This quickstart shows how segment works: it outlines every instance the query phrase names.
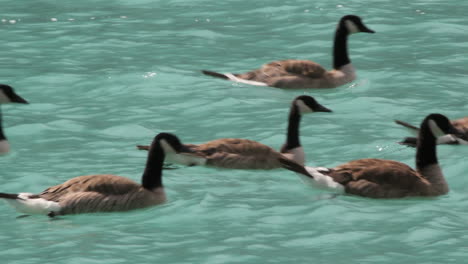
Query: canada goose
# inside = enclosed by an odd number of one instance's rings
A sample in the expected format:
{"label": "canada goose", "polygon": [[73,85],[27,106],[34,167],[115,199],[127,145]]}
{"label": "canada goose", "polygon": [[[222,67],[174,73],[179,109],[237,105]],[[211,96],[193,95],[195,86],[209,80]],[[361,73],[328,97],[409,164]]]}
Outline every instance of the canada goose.
{"label": "canada goose", "polygon": [[[460,119],[450,121],[453,126],[461,133],[457,136],[451,134],[440,137],[437,140],[437,144],[453,144],[468,145],[468,116]],[[419,131],[419,128],[408,123],[400,120],[395,120],[395,124],[396,123],[403,126],[409,130],[416,135]],[[417,137],[407,137],[402,141],[398,143],[409,146],[416,147],[417,143]]]}
{"label": "canada goose", "polygon": [[313,178],[312,183],[320,187],[332,188],[338,191],[361,196],[373,198],[400,198],[410,196],[434,196],[446,194],[449,189],[437,160],[436,149],[436,138],[448,134],[458,134],[459,132],[452,126],[447,118],[440,114],[430,114],[423,120],[419,134],[419,141],[417,146],[416,159],[416,170],[402,163],[396,161],[370,158],[351,161],[331,169],[306,167],[306,169]]}
{"label": "canada goose", "polygon": [[0,198],[3,198],[19,211],[28,214],[44,214],[50,216],[72,214],[100,212],[125,211],[157,205],[165,202],[166,198],[162,182],[162,168],[164,160],[166,156],[166,146],[171,145],[174,152],[188,151],[174,135],[166,133],[160,133],[154,139],[151,145],[142,179],[142,184],[139,184],[129,179],[120,176],[103,174],[104,175],[91,175],[75,177],[61,184],[54,186],[48,188],[39,194],[23,193],[14,194],[0,193]]}
{"label": "canada goose", "polygon": [[[279,159],[286,158],[296,162],[302,166],[304,162],[304,152],[299,140],[299,125],[302,114],[313,112],[330,112],[332,111],[317,102],[313,97],[302,95],[294,99],[291,105],[289,119],[286,141],[279,153],[270,147],[255,141],[246,139],[228,138],[218,139],[197,145],[191,144],[185,144],[186,148],[190,150],[189,153],[179,152],[175,152],[173,147],[169,145],[162,145],[166,149],[167,161],[190,166],[203,165],[217,167],[237,169],[273,169],[283,167]],[[136,146],[141,150],[148,149],[148,146],[141,146]]]}
{"label": "canada goose", "polygon": [[[0,84],[0,104],[14,103],[18,103],[27,104],[28,102],[24,99],[15,93],[12,87],[8,85],[2,84]],[[1,110],[0,112],[0,155],[5,154],[9,151],[10,147],[6,137],[3,131],[2,124],[2,119]]]}
{"label": "canada goose", "polygon": [[243,74],[235,74],[229,73],[225,74],[203,70],[202,73],[211,76],[252,85],[263,86],[269,86],[281,88],[334,88],[350,82],[356,78],[354,69],[348,56],[347,43],[348,36],[352,34],[361,32],[372,33],[376,33],[364,25],[360,17],[353,15],[348,15],[341,18],[338,24],[335,34],[333,53],[333,70],[328,71],[320,65],[312,61],[304,60],[287,60],[275,61],[264,65],[260,68]]}

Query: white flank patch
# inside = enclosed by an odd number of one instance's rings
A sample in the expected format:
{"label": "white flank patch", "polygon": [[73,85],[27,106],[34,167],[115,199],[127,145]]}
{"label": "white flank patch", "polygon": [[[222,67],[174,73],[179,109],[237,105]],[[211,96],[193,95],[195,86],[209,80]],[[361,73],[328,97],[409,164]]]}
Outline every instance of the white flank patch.
{"label": "white flank patch", "polygon": [[206,163],[206,159],[201,157],[189,154],[177,154],[173,153],[175,154],[170,154],[166,156],[166,161],[171,162],[188,166],[204,166]]}
{"label": "white flank patch", "polygon": [[0,155],[3,154],[5,154],[9,152],[10,148],[10,146],[7,140],[0,140]]}
{"label": "white flank patch", "polygon": [[300,114],[309,113],[313,112],[314,111],[301,100],[299,99],[298,101],[297,99],[295,103],[296,105],[299,109]]}
{"label": "white flank patch", "polygon": [[303,180],[306,184],[316,188],[324,189],[333,190],[337,192],[342,193],[344,192],[344,186],[336,182],[330,177],[323,174],[319,172],[319,169],[323,171],[327,171],[329,169],[323,168],[306,167],[304,168],[315,178],[313,179],[301,174],[299,174]]}
{"label": "white flank patch", "polygon": [[443,131],[437,124],[434,120],[429,120],[428,123],[432,133],[436,138],[446,135]]}
{"label": "white flank patch", "polygon": [[360,31],[356,24],[350,20],[346,20],[345,23],[345,25],[348,30],[350,34],[352,34],[360,32]]}
{"label": "white flank patch", "polygon": [[237,77],[230,73],[225,73],[224,75],[230,79],[231,81],[240,82],[238,83],[243,83],[251,85],[260,86],[269,86],[266,83],[253,81],[249,80],[245,80]]}
{"label": "white flank patch", "polygon": [[305,163],[305,155],[304,150],[302,146],[292,149],[287,151],[288,152],[282,153],[282,154],[288,158],[302,165],[306,164]]}
{"label": "white flank patch", "polygon": [[462,145],[468,145],[468,141],[465,140],[460,138],[456,138],[459,144]]}
{"label": "white flank patch", "polygon": [[29,193],[19,193],[19,199],[3,199],[7,202],[17,210],[17,211],[28,214],[41,214],[46,215],[51,212],[59,212],[61,208],[59,203],[51,201],[46,200],[42,198],[32,199],[28,197],[33,194]]}
{"label": "white flank patch", "polygon": [[0,90],[0,104],[11,103],[11,101],[9,97],[7,97],[3,90]]}

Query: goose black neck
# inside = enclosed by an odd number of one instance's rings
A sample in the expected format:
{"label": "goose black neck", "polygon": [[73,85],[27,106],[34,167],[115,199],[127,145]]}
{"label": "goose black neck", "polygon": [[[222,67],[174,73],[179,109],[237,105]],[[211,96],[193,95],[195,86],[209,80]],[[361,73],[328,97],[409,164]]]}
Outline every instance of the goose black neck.
{"label": "goose black neck", "polygon": [[142,178],[142,186],[146,189],[150,190],[154,190],[155,188],[162,187],[162,172],[163,164],[165,156],[164,152],[159,142],[157,142],[152,144],[149,151],[146,166]]}
{"label": "goose black neck", "polygon": [[3,120],[2,119],[1,107],[0,109],[0,140],[5,140],[6,138],[6,136],[4,134],[2,124]]}
{"label": "goose black neck", "polygon": [[437,164],[438,162],[436,150],[436,139],[433,135],[427,123],[422,123],[420,131],[418,137],[417,149],[416,154],[416,165],[417,169],[422,169],[428,165]]}
{"label": "goose black neck", "polygon": [[291,107],[288,120],[288,125],[286,143],[284,147],[287,150],[293,149],[300,146],[299,135],[299,126],[301,118],[298,107],[294,102]]}
{"label": "goose black neck", "polygon": [[348,38],[348,33],[344,26],[340,24],[340,25],[337,29],[335,35],[334,43],[333,58],[333,65],[334,69],[338,69],[345,65],[350,63],[351,62],[348,56],[347,42]]}

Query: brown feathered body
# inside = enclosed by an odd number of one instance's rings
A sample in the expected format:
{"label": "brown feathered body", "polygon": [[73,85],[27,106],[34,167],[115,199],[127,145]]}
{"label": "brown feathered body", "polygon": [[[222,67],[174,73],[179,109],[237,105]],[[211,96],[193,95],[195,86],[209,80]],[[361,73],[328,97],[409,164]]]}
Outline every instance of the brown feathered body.
{"label": "brown feathered body", "polygon": [[373,198],[398,198],[414,196],[432,196],[444,194],[448,192],[447,184],[442,176],[441,178],[442,173],[438,165],[432,165],[425,168],[423,172],[417,171],[405,164],[396,161],[379,159],[361,159],[345,163],[327,171],[319,171],[330,177],[337,182],[344,186],[346,193]]}
{"label": "brown feathered body", "polygon": [[348,15],[341,18],[336,29],[333,46],[333,69],[328,71],[318,64],[312,61],[306,60],[296,60],[292,59],[276,61],[263,65],[261,68],[240,74],[222,73],[204,70],[203,73],[210,76],[247,84],[261,86],[268,86],[291,89],[316,88],[332,88],[340,86],[353,81],[356,77],[355,70],[348,55],[347,42],[349,35],[360,32],[375,33],[374,31],[366,27],[362,22],[361,18],[353,15]]}
{"label": "brown feathered body", "polygon": [[[167,161],[190,166],[203,165],[223,168],[238,169],[264,169],[266,170],[284,167],[279,160],[285,158],[290,159],[290,155],[286,153],[282,154],[270,147],[255,141],[246,139],[230,138],[224,138],[211,141],[201,144],[183,144],[187,151],[176,153],[168,153],[166,157]],[[139,145],[137,149],[144,150],[148,150],[150,146],[143,146]]]}
{"label": "brown feathered body", "polygon": [[164,203],[166,199],[163,188],[159,188],[150,191],[142,187],[143,186],[125,177],[103,174],[105,175],[91,175],[75,177],[61,184],[54,186],[48,188],[34,198],[40,198],[59,203],[61,209],[59,214],[70,214],[102,212],[124,211],[152,206],[159,204]]}
{"label": "brown feathered body", "polygon": [[371,158],[351,161],[330,169],[318,167],[319,168],[306,168],[313,177],[314,183],[320,186],[332,188],[351,194],[373,198],[396,198],[420,196],[436,196],[445,194],[450,190],[441,169],[438,163],[436,146],[437,139],[448,134],[458,133],[446,116],[435,113],[425,117],[420,126],[415,158],[416,162],[416,169],[413,169],[407,165],[397,161]]}
{"label": "brown feathered body", "polygon": [[283,88],[334,88],[355,79],[354,68],[350,65],[339,70],[334,70],[328,71],[319,64],[308,60],[296,60],[291,59],[287,60],[275,61],[264,65],[260,68],[243,74],[233,74],[238,78],[267,84],[269,86]]}
{"label": "brown feathered body", "polygon": [[320,78],[325,74],[326,70],[320,65],[314,62],[306,60],[294,60],[290,59],[290,60],[275,61],[264,65],[259,69],[249,72],[242,74],[235,74],[240,78],[248,80],[252,80],[260,82],[267,82],[271,78],[289,76],[291,75],[302,76],[310,78]]}
{"label": "brown feathered body", "polygon": [[468,117],[465,117],[460,119],[454,120],[451,121],[451,122],[454,127],[461,132],[466,136],[466,139],[468,139]]}

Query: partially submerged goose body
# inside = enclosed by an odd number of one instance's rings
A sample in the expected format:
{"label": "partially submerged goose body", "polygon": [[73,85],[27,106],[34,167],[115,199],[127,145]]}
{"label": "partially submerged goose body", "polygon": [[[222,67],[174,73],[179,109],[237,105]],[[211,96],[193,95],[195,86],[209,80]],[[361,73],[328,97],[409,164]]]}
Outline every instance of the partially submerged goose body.
{"label": "partially submerged goose body", "polygon": [[[302,114],[313,112],[332,112],[329,109],[321,105],[312,97],[303,95],[294,99],[291,105],[286,141],[280,152],[277,151],[270,147],[258,142],[246,139],[228,138],[219,139],[200,144],[184,144],[186,151],[175,152],[173,147],[169,145],[162,145],[168,154],[166,161],[191,166],[202,165],[225,168],[236,169],[272,169],[284,167],[280,161],[285,158],[291,160],[300,165],[304,165],[304,152],[299,140],[299,125]],[[148,149],[148,146],[140,146],[138,148],[142,150]]]}
{"label": "partially submerged goose body", "polygon": [[419,133],[419,138],[416,155],[416,170],[404,164],[396,161],[379,159],[363,159],[351,161],[333,168],[319,168],[305,167],[311,176],[307,178],[311,183],[320,187],[330,188],[350,194],[373,198],[398,198],[416,196],[436,196],[446,194],[449,190],[448,186],[438,162],[436,151],[436,142],[438,137],[448,134],[458,134],[459,132],[453,126],[445,116],[438,114],[431,114],[426,117],[422,123]]}
{"label": "partially submerged goose body", "polygon": [[145,169],[142,178],[141,184],[135,182],[127,178],[119,176],[106,174],[81,176],[73,178],[61,184],[54,186],[48,188],[39,194],[23,193],[0,193],[0,198],[2,198],[14,207],[20,212],[27,214],[40,214],[52,216],[59,215],[104,212],[125,211],[157,205],[165,202],[166,198],[162,182],[162,169],[164,160],[166,156],[164,145],[171,145],[175,152],[182,151],[183,146],[174,135],[166,133],[160,133],[154,138],[149,151]]}
{"label": "partially submerged goose body", "polygon": [[271,62],[262,66],[261,68],[242,74],[225,73],[227,74],[204,70],[201,72],[207,75],[228,80],[252,85],[294,89],[295,88],[332,88],[340,86],[350,82],[356,78],[354,66],[352,65],[348,55],[347,41],[349,35],[360,32],[371,33],[376,33],[364,25],[360,17],[353,15],[348,15],[341,18],[335,33],[333,52],[333,69],[328,71],[320,65],[312,61],[304,60],[295,60],[291,59]]}

